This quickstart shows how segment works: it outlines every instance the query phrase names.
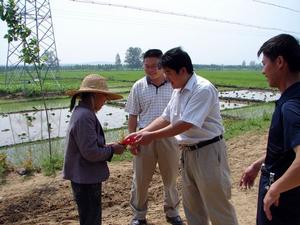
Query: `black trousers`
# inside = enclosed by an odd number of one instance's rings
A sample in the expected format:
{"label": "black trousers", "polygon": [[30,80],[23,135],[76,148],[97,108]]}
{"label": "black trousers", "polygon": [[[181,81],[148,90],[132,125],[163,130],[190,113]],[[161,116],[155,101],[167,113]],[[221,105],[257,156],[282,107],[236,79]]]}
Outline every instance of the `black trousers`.
{"label": "black trousers", "polygon": [[80,225],[101,225],[102,216],[102,212],[101,205],[102,205],[101,198],[101,191],[102,185],[101,183],[93,184],[80,184],[72,182],[71,183],[74,198],[77,204],[80,221]]}
{"label": "black trousers", "polygon": [[300,225],[300,189],[299,187],[286,192],[281,194],[279,200],[279,206],[277,207],[273,205],[271,207],[272,219],[270,222],[267,218],[265,213],[263,209],[263,200],[265,196],[267,191],[265,187],[269,182],[269,178],[262,174],[260,180],[258,200],[257,215],[257,225]]}

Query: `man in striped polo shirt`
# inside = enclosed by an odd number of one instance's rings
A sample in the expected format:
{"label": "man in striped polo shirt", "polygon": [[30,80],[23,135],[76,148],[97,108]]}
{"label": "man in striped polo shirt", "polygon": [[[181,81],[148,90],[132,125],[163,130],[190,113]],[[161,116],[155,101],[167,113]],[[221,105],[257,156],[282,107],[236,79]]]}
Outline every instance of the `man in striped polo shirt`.
{"label": "man in striped polo shirt", "polygon": [[[133,167],[134,171],[130,202],[134,215],[130,225],[142,225],[147,224],[146,218],[148,198],[148,189],[158,163],[164,186],[164,210],[166,214],[166,221],[174,225],[181,225],[182,222],[177,209],[179,202],[176,179],[177,181],[179,162],[179,149],[175,139],[172,137],[157,140],[146,146],[140,146],[138,150],[133,146],[128,147],[135,156],[133,162]],[[135,83],[132,88],[128,98],[125,110],[129,113],[128,128],[129,133],[135,132],[147,126],[155,119],[160,116],[167,105],[170,99],[173,90],[171,85],[165,78],[162,70],[160,64],[162,53],[160,49],[151,49],[146,51],[143,57],[144,70],[146,75]]]}

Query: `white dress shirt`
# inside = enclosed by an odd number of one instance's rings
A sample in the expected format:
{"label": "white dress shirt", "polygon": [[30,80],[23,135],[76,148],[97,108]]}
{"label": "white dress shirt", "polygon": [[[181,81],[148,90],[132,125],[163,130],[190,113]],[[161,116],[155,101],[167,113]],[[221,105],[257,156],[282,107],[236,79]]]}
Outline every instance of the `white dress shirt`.
{"label": "white dress shirt", "polygon": [[162,115],[163,118],[173,124],[179,121],[182,121],[193,124],[192,128],[180,134],[175,136],[179,144],[184,144],[188,145],[195,144],[199,142],[211,139],[224,133],[220,111],[218,93],[217,89],[207,80],[199,76],[194,73],[190,78],[184,88],[180,89],[174,89],[171,99]]}

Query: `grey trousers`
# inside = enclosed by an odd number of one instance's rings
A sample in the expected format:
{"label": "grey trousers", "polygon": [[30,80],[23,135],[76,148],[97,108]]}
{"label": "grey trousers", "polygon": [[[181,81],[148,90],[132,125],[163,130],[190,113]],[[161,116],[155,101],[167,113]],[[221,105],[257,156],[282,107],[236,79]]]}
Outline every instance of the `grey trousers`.
{"label": "grey trousers", "polygon": [[236,225],[238,224],[234,208],[233,207],[229,200],[231,197],[231,186],[230,173],[227,158],[227,149],[224,140],[219,141],[193,151],[183,150],[182,156],[183,166],[182,178],[183,180],[183,203],[185,214],[187,219],[188,225],[208,225],[210,220],[213,225]]}
{"label": "grey trousers", "polygon": [[177,179],[179,171],[179,162],[180,152],[176,140],[173,138],[168,138],[164,139],[156,140],[145,146],[140,146],[140,151],[138,155],[134,157],[133,164],[133,170],[134,170],[130,202],[133,212],[133,219],[145,219],[148,207],[148,189],[157,165],[158,164],[164,187],[164,210],[167,216],[172,217],[177,216],[178,212],[177,208],[179,204],[179,200],[177,188]]}

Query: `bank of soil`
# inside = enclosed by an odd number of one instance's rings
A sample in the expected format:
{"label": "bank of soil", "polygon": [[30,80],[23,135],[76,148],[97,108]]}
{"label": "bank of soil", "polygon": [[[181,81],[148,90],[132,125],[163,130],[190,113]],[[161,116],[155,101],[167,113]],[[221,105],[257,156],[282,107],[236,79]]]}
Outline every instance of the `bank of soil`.
{"label": "bank of soil", "polygon": [[[0,224],[13,225],[31,225],[35,224],[44,225],[56,225],[79,224],[76,208],[72,198],[70,185],[69,182],[61,179],[61,174],[53,178],[46,177],[40,174],[36,174],[26,179],[12,172],[7,178],[6,184],[0,186]],[[229,161],[232,175],[232,202],[236,209],[240,225],[255,225],[257,187],[258,179],[255,185],[251,190],[240,190],[238,186],[241,174],[245,167],[264,153],[266,143],[267,135],[248,133],[227,141]],[[116,162],[110,164],[111,175],[108,181],[104,183],[103,190],[103,225],[127,225],[131,219],[131,210],[129,205],[130,191],[132,176],[132,162]],[[162,194],[163,190],[162,183],[158,171],[156,171],[151,186],[149,196],[149,210],[147,218],[150,225],[166,225],[162,204],[163,200]],[[185,221],[182,205],[180,205],[180,214]],[[181,190],[181,180],[179,176],[178,181],[178,186]]]}

